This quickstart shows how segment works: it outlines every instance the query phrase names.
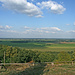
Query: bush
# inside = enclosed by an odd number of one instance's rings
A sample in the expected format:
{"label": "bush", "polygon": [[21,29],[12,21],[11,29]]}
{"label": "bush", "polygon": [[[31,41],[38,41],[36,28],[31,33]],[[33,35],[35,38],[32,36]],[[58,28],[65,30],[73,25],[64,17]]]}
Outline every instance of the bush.
{"label": "bush", "polygon": [[53,54],[49,53],[46,53],[44,52],[40,54],[39,57],[40,61],[43,62],[52,62],[55,58]]}
{"label": "bush", "polygon": [[57,56],[57,61],[72,61],[71,57],[68,53],[63,51],[64,52],[60,52]]}

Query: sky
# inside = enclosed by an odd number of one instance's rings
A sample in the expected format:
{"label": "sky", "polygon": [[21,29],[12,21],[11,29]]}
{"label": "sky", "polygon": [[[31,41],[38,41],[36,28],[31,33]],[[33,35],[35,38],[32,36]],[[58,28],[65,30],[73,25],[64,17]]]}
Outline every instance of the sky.
{"label": "sky", "polygon": [[0,38],[75,38],[75,0],[0,0]]}

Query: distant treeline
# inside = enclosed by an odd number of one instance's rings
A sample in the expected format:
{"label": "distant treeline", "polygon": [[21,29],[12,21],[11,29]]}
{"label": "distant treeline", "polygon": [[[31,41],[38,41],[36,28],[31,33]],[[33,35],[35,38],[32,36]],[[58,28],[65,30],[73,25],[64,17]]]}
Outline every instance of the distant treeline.
{"label": "distant treeline", "polygon": [[36,41],[31,41],[27,40],[29,41],[9,41],[12,43],[31,43],[29,42],[33,43],[31,42],[35,43],[33,42],[38,43],[58,43],[58,41],[40,41],[42,40]]}
{"label": "distant treeline", "polygon": [[5,53],[5,62],[8,63],[26,63],[31,61],[38,62],[47,62],[60,61],[75,61],[75,51],[73,52],[74,51],[70,52],[42,52],[38,51],[26,50],[25,48],[13,47],[12,46],[0,45],[0,59],[3,63],[4,61],[4,51]]}
{"label": "distant treeline", "polygon": [[66,42],[75,42],[75,39],[0,39],[0,41],[11,41],[13,43],[22,43],[35,42],[44,42],[47,43],[45,42],[49,43],[53,43]]}

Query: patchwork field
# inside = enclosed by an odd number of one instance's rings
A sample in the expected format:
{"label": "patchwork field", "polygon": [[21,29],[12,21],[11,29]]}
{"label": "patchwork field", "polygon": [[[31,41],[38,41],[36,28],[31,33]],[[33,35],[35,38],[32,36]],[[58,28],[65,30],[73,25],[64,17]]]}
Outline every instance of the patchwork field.
{"label": "patchwork field", "polygon": [[0,44],[5,45],[16,47],[24,48],[30,50],[28,49],[32,50],[45,51],[58,51],[56,52],[63,51],[74,51],[75,49],[75,40],[70,40],[66,41],[68,40],[62,40],[64,39],[59,40],[55,39],[57,40],[53,39],[54,40],[50,39],[45,39],[47,40],[41,39],[37,39],[39,40],[33,39],[34,40],[30,39],[25,40],[21,39],[23,40],[19,39],[15,40],[5,39],[6,40],[2,39],[2,41],[0,38]]}

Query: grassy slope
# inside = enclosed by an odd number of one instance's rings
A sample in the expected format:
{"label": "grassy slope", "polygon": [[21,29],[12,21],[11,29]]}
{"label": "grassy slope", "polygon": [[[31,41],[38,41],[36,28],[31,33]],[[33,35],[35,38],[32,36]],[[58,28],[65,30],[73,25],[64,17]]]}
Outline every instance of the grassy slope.
{"label": "grassy slope", "polygon": [[[52,66],[49,64],[40,64],[33,66],[29,67],[25,66],[27,67],[23,66],[17,67],[15,69],[15,66],[11,66],[6,69],[7,70],[0,71],[0,75],[75,75],[75,64],[71,65],[72,64],[62,65],[56,65]],[[11,70],[11,68],[12,68],[12,69]]]}

